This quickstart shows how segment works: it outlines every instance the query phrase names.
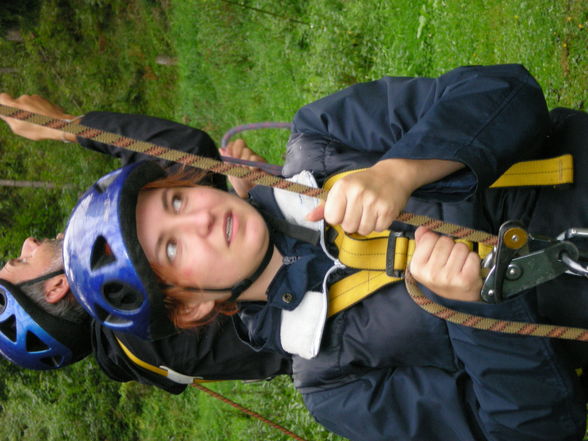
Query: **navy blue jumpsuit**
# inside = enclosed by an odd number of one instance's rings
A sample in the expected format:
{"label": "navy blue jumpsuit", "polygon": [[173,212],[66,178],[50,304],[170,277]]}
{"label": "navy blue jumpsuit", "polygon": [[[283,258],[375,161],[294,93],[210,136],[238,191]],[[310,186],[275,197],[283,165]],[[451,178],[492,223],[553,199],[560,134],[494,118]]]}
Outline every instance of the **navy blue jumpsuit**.
{"label": "navy blue jumpsuit", "polygon": [[[585,430],[585,396],[573,368],[579,363],[563,345],[547,339],[491,333],[454,325],[428,315],[411,301],[402,282],[384,288],[347,310],[327,320],[318,355],[308,360],[294,355],[293,366],[295,384],[315,418],[328,429],[354,440],[470,441],[475,440],[581,440]],[[580,193],[584,179],[567,191],[529,189],[494,191],[485,189],[514,162],[544,156],[555,156],[567,150],[581,147],[575,142],[556,142],[571,118],[583,118],[579,126],[587,127],[586,115],[565,110],[550,117],[539,85],[523,67],[516,65],[459,68],[436,79],[388,78],[351,87],[300,109],[295,118],[284,171],[289,176],[308,169],[320,184],[333,173],[367,167],[384,158],[441,159],[463,162],[465,169],[417,191],[405,210],[496,233],[501,221],[517,216],[538,232],[553,235],[570,226],[588,226],[587,204],[565,205]],[[308,292],[321,290],[324,275],[332,264],[320,248],[274,232],[274,241],[286,260],[269,287],[267,303],[244,303],[235,324],[242,338],[258,350],[284,351],[279,335],[283,311],[295,310]],[[535,289],[498,305],[449,301],[426,292],[428,296],[457,309],[497,318],[522,321],[567,317],[548,307],[554,298],[542,300]],[[278,217],[282,215],[270,189],[254,188],[251,196],[262,211]],[[571,284],[588,292],[588,282],[569,276],[550,284],[550,291],[560,294]],[[554,204],[563,201],[558,213]]]}

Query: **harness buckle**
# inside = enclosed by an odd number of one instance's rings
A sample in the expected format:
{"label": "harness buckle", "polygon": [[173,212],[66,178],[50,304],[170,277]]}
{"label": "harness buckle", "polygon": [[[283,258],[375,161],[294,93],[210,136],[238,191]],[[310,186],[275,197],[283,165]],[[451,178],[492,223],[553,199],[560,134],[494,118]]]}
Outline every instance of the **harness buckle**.
{"label": "harness buckle", "polygon": [[[577,274],[588,276],[588,269],[577,262],[580,253],[573,243],[562,239],[571,237],[562,233],[557,240],[529,234],[518,221],[507,221],[500,227],[498,244],[482,263],[483,269],[488,270],[481,293],[482,299],[488,303],[498,303],[515,295],[527,289],[532,288],[555,278],[564,273],[572,271]],[[588,230],[582,230],[584,237],[588,237]]]}
{"label": "harness buckle", "polygon": [[407,233],[395,231],[391,231],[387,243],[385,267],[386,274],[387,276],[401,278],[406,270],[408,262],[414,251],[414,241],[412,244],[410,239],[413,239]]}

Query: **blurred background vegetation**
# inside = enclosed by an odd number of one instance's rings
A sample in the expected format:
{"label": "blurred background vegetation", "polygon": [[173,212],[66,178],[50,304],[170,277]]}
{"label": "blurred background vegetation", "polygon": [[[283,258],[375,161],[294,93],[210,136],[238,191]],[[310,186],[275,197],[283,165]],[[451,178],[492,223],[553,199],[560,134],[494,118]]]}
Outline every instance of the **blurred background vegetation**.
{"label": "blurred background vegetation", "polygon": [[[95,109],[142,113],[172,119],[207,130],[217,140],[233,125],[268,120],[288,121],[300,106],[353,83],[375,79],[384,75],[435,76],[461,64],[523,63],[543,85],[550,107],[588,108],[588,5],[585,0],[468,0],[234,0],[21,0],[4,5],[0,13],[0,90],[14,95],[41,94],[76,115]],[[22,371],[3,361],[0,365],[0,440],[283,440],[284,436],[191,389],[178,397],[136,384],[118,384],[107,380],[91,359],[58,372],[39,373]],[[0,187],[0,260],[16,255],[25,236],[52,236],[61,230],[80,192],[116,164],[112,159],[62,143],[34,143],[15,138],[3,124],[0,128],[0,179],[52,182],[57,189]],[[308,440],[338,440],[311,420],[287,377],[272,381],[246,385],[236,382],[217,383],[212,387],[282,423]],[[246,134],[248,143],[274,162],[280,162],[287,132],[274,130]]]}

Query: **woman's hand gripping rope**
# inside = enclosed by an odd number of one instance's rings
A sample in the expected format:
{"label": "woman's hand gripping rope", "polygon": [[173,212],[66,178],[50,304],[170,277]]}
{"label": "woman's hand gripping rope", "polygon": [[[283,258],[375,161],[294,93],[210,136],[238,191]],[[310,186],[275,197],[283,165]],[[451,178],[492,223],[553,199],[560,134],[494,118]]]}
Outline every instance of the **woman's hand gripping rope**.
{"label": "woman's hand gripping rope", "polygon": [[448,299],[473,302],[481,300],[480,292],[483,284],[480,268],[480,259],[477,253],[471,251],[464,243],[456,243],[451,238],[437,234],[423,227],[419,227],[415,232],[416,248],[410,264],[410,270],[415,280],[437,294]]}
{"label": "woman's hand gripping rope", "polygon": [[330,190],[325,203],[318,206],[307,215],[307,221],[317,221],[324,218],[326,222],[332,225],[340,225],[345,232],[366,235],[374,231],[383,231],[389,228],[392,223],[404,208],[410,196],[415,190],[424,185],[440,179],[462,168],[463,164],[451,161],[439,160],[418,160],[398,158],[383,159],[367,169],[350,174],[337,181]]}

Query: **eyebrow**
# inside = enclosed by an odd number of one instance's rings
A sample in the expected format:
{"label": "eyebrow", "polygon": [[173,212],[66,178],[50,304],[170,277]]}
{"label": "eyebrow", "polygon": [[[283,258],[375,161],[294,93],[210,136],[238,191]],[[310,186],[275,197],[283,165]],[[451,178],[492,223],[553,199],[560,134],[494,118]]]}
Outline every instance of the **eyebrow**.
{"label": "eyebrow", "polygon": [[12,266],[18,266],[16,265],[22,263],[22,262],[20,258],[12,258],[14,259],[10,259],[7,263],[7,265]]}
{"label": "eyebrow", "polygon": [[[160,260],[162,243],[164,241],[164,237],[160,234],[156,242],[155,249],[155,257],[158,264],[161,264],[161,258]],[[162,204],[165,214],[169,212],[168,196],[170,189],[166,187],[162,192]]]}
{"label": "eyebrow", "polygon": [[162,203],[164,210],[167,213],[169,211],[168,196],[170,189],[171,188],[165,188],[162,192]]}

